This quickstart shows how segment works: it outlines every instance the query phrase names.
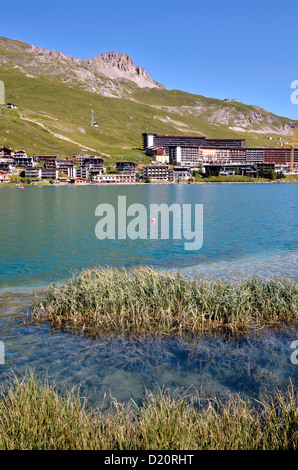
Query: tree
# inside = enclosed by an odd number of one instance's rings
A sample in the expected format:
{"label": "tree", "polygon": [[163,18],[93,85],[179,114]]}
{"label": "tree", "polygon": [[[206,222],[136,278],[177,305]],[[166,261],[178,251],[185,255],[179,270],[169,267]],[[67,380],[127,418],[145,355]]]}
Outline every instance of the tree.
{"label": "tree", "polygon": [[276,174],[274,170],[272,169],[270,169],[267,175],[267,178],[271,180],[274,180],[276,178]]}
{"label": "tree", "polygon": [[209,166],[206,166],[205,169],[205,177],[208,178],[211,176],[211,171]]}
{"label": "tree", "polygon": [[285,175],[281,172],[283,171],[281,171],[277,173],[276,177],[277,179],[281,179],[285,178]]}
{"label": "tree", "polygon": [[265,177],[265,173],[263,168],[262,166],[259,172],[259,176],[260,178],[264,178]]}

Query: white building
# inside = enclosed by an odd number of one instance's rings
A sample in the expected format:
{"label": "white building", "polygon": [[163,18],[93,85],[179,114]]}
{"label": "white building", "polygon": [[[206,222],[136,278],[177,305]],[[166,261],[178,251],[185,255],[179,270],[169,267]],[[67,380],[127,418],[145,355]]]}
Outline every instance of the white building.
{"label": "white building", "polygon": [[200,154],[200,147],[182,146],[174,146],[169,148],[170,163],[175,165],[191,167],[195,167],[199,165],[202,161]]}
{"label": "white building", "polygon": [[116,174],[102,174],[94,175],[93,181],[97,183],[108,183],[127,184],[132,184],[136,182],[136,174],[134,173],[126,173],[122,174],[118,173]]}
{"label": "white building", "polygon": [[182,167],[178,167],[173,169],[174,176],[174,180],[178,180],[176,179],[183,180],[188,180],[191,176],[190,170],[187,168]]}

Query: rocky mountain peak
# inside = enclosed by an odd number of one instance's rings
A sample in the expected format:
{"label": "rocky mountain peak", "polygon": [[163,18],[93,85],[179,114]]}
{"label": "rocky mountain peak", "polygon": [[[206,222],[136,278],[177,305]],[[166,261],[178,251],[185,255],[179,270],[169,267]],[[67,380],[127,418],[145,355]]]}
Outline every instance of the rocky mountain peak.
{"label": "rocky mountain peak", "polygon": [[130,55],[113,51],[104,53],[96,57],[89,59],[78,59],[55,50],[48,50],[38,46],[30,45],[25,42],[7,39],[0,36],[0,61],[10,62],[17,66],[26,73],[40,75],[44,75],[56,77],[60,76],[62,81],[68,83],[74,82],[79,83],[86,89],[93,92],[98,92],[107,96],[123,97],[127,92],[127,87],[118,81],[124,80],[129,81],[141,88],[160,88],[164,89],[165,87],[154,81],[148,73],[140,66],[135,66]]}
{"label": "rocky mountain peak", "polygon": [[158,83],[157,84],[141,66],[135,66],[131,57],[127,54],[115,52],[108,52],[92,59],[82,60],[79,61],[80,64],[89,68],[94,72],[104,75],[112,79],[127,79],[136,83],[140,87],[162,87]]}

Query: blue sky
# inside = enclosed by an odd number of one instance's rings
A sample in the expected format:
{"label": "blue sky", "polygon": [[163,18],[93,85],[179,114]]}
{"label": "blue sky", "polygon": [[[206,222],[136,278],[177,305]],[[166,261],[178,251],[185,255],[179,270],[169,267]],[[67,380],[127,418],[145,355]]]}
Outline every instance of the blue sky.
{"label": "blue sky", "polygon": [[298,79],[298,29],[296,23],[298,15],[298,1],[256,0],[245,1],[225,0],[149,0],[87,0],[83,1],[57,0],[11,0],[0,7],[1,15],[0,35],[50,49],[54,49],[78,58],[90,58],[109,51],[129,53],[136,65],[142,65],[152,77],[170,89],[177,89],[216,98],[236,98],[247,104],[256,104],[277,114],[298,120],[298,106],[291,103],[291,82]]}

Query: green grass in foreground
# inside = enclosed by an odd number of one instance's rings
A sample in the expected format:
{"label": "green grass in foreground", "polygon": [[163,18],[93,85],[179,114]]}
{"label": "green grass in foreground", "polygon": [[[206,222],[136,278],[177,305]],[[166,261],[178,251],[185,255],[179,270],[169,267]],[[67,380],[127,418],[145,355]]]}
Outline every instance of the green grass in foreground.
{"label": "green grass in foreground", "polygon": [[274,450],[297,449],[298,443],[298,395],[291,384],[285,394],[278,391],[273,397],[266,396],[260,397],[256,407],[251,403],[232,397],[224,404],[216,400],[210,400],[206,406],[201,406],[197,396],[175,399],[166,391],[156,396],[148,393],[141,408],[132,401],[123,405],[114,400],[108,411],[90,410],[77,394],[70,392],[64,397],[59,396],[55,386],[37,382],[31,374],[27,380],[13,380],[8,391],[2,388],[0,392],[0,450],[77,450],[81,449],[100,450],[226,450]]}
{"label": "green grass in foreground", "polygon": [[242,331],[251,327],[262,327],[266,325],[284,325],[297,322],[298,304],[298,283],[288,279],[267,279],[249,278],[237,283],[232,281],[224,282],[220,280],[208,281],[189,279],[178,273],[162,273],[148,267],[141,267],[132,270],[108,268],[90,269],[76,275],[66,284],[59,286],[53,285],[48,288],[45,301],[36,300],[33,312],[33,320],[37,322],[48,321],[54,326],[64,326],[80,330],[91,335],[127,334],[140,335],[160,335],[164,336],[177,335],[195,335],[204,331],[219,330],[223,327],[236,331]]}

